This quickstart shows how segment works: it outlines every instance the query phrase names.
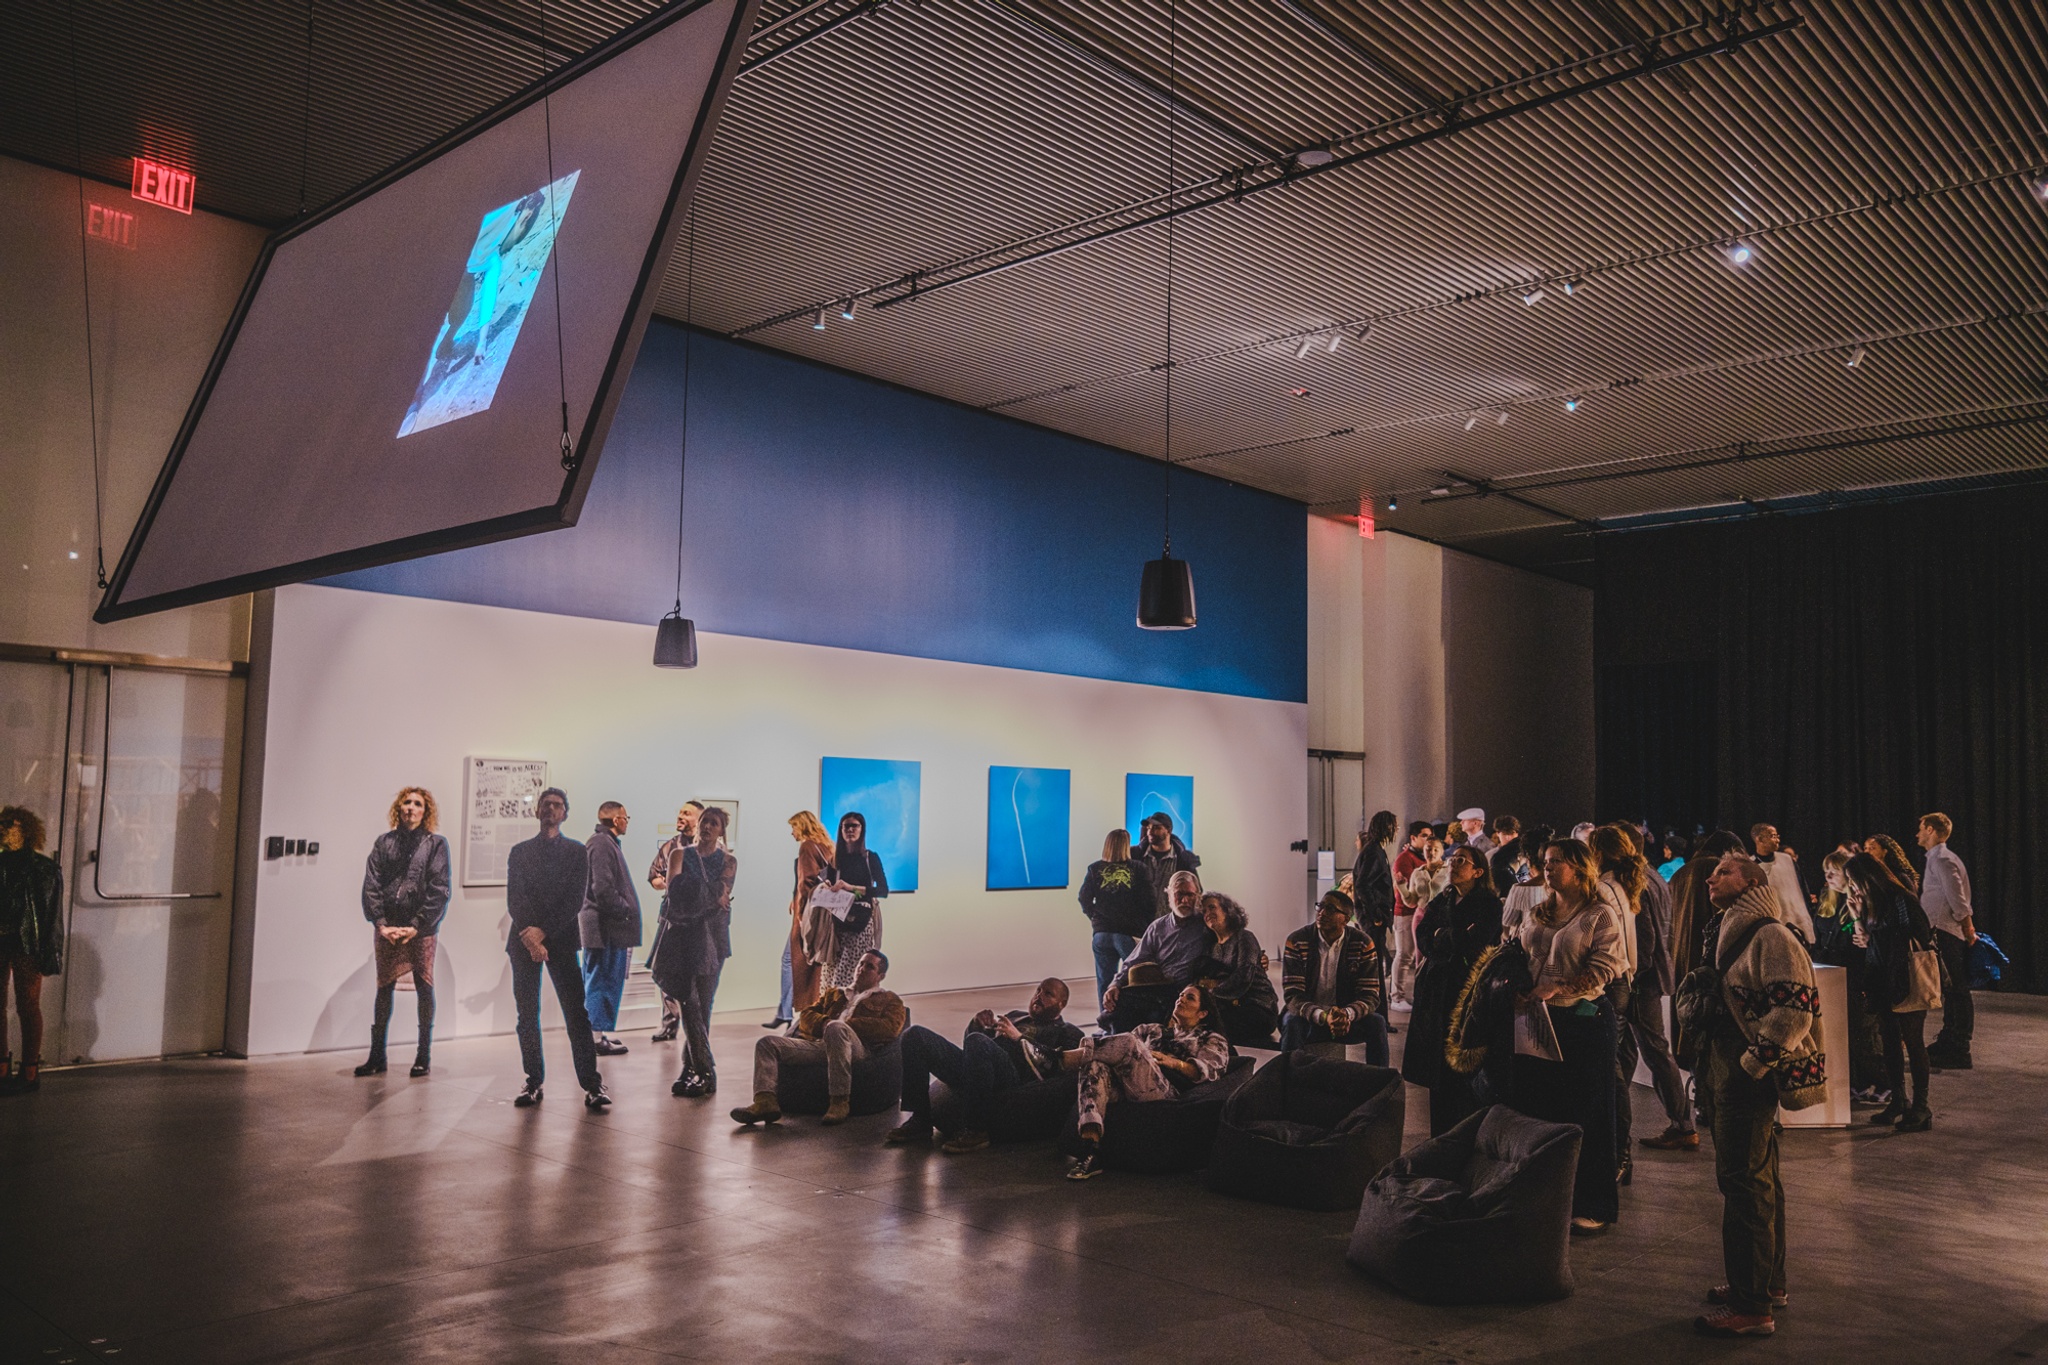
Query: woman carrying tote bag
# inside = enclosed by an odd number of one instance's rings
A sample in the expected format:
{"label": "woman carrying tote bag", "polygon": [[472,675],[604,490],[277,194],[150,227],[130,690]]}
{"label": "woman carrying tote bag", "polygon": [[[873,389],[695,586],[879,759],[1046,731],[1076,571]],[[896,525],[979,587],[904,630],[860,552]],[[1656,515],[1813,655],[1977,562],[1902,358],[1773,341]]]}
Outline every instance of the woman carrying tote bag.
{"label": "woman carrying tote bag", "polygon": [[[1926,1132],[1932,1125],[1927,1099],[1929,1067],[1924,1035],[1926,1012],[1941,1005],[1939,963],[1933,929],[1915,897],[1878,860],[1865,852],[1852,856],[1844,869],[1851,911],[1858,925],[1852,941],[1869,954],[1865,982],[1868,1008],[1877,1018],[1892,1096],[1888,1107],[1868,1119],[1872,1124],[1893,1125],[1898,1132]],[[1906,1061],[1911,1060],[1912,1098],[1909,1106],[1905,1098]]]}

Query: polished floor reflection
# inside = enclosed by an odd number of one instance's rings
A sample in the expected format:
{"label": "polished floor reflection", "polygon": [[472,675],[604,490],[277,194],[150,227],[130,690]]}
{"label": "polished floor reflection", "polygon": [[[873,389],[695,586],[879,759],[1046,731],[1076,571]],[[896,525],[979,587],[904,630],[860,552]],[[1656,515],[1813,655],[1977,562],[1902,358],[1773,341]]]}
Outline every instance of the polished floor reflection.
{"label": "polished floor reflection", "polygon": [[[354,1055],[160,1063],[51,1074],[40,1095],[0,1102],[0,1361],[480,1361],[1016,1362],[1057,1361],[1693,1361],[1772,1352],[1806,1361],[1988,1361],[2048,1356],[2048,1000],[1980,995],[1977,1070],[1934,1078],[1934,1132],[1900,1137],[1868,1128],[1787,1135],[1792,1300],[1774,1343],[1700,1341],[1688,1331],[1702,1290],[1719,1277],[1718,1217],[1709,1155],[1642,1153],[1614,1235],[1574,1246],[1575,1297],[1541,1306],[1435,1310],[1409,1303],[1353,1274],[1341,1260],[1351,1216],[1298,1213],[1209,1194],[1196,1176],[1065,1182],[1049,1145],[954,1157],[880,1146],[894,1116],[739,1132],[724,1111],[743,1101],[758,1014],[719,1017],[724,1091],[710,1104],[670,1098],[675,1046],[632,1035],[633,1052],[604,1066],[617,1106],[595,1118],[578,1105],[561,1036],[549,1035],[550,1063],[562,1083],[537,1112],[513,1110],[519,1055],[511,1037],[443,1044],[431,1079],[353,1079]],[[1025,994],[1006,990],[912,998],[916,1020],[955,1034],[971,1011]],[[1655,1102],[1639,1089],[1640,1131],[1654,1130]],[[1411,1089],[1410,1142],[1424,1107]]]}

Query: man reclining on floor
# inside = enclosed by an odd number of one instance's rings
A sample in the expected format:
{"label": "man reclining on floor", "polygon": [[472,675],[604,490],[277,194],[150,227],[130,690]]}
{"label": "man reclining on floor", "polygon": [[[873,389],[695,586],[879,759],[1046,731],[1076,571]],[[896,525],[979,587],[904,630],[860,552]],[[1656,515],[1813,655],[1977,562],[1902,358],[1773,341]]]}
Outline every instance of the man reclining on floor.
{"label": "man reclining on floor", "polygon": [[888,1145],[927,1142],[933,1133],[929,1083],[934,1075],[958,1094],[964,1115],[962,1126],[941,1147],[947,1154],[964,1154],[988,1147],[992,1115],[997,1097],[1012,1087],[1056,1074],[1061,1068],[1061,1054],[1081,1045],[1082,1031],[1062,1018],[1070,990],[1062,979],[1052,976],[1039,983],[1026,1008],[999,1016],[985,1009],[969,1022],[960,1047],[922,1025],[909,1027],[902,1037],[903,1087],[901,1106],[906,1119],[886,1136]]}
{"label": "man reclining on floor", "polygon": [[909,1021],[907,1008],[899,997],[881,986],[888,969],[888,958],[878,950],[870,950],[861,957],[851,996],[835,986],[824,992],[816,1004],[800,1012],[788,1035],[773,1035],[757,1040],[754,1073],[754,1099],[751,1105],[730,1111],[734,1121],[747,1126],[780,1121],[782,1115],[776,1091],[782,1065],[815,1065],[822,1061],[827,1071],[828,1106],[820,1122],[828,1126],[843,1122],[850,1114],[853,1065],[899,1036]]}

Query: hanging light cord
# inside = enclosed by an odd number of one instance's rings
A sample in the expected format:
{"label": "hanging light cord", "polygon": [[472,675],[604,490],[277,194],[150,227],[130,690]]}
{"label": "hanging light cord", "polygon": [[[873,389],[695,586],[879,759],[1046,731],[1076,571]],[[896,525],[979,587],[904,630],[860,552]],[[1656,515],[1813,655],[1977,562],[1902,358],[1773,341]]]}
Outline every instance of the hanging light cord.
{"label": "hanging light cord", "polygon": [[84,184],[82,117],[77,48],[76,0],[69,5],[71,78],[74,104],[74,145],[81,256],[81,276],[84,304],[84,323],[95,525],[95,569],[98,588],[104,592],[109,586],[104,557],[103,506],[96,400],[89,277],[88,220]]}
{"label": "hanging light cord", "polygon": [[539,44],[543,78],[544,127],[547,151],[547,185],[544,193],[548,206],[551,227],[549,255],[553,264],[553,285],[561,420],[560,443],[562,468],[573,471],[577,463],[570,431],[566,386],[560,278],[564,258],[558,239],[559,223],[552,148],[551,109],[552,68],[549,61],[546,34],[546,0],[541,0],[539,7]]}
{"label": "hanging light cord", "polygon": [[310,130],[313,76],[315,0],[308,0],[306,18],[306,51],[302,124],[302,154],[298,201],[298,216],[303,219],[307,210],[308,175],[310,154]]}
{"label": "hanging light cord", "polygon": [[684,520],[687,452],[691,385],[691,359],[693,346],[694,250],[696,207],[693,194],[687,231],[685,345],[683,380],[681,436],[679,460],[678,532],[676,562],[676,593],[673,614],[680,617],[683,567]]}
{"label": "hanging light cord", "polygon": [[[1171,543],[1172,436],[1174,364],[1173,355],[1173,278],[1175,219],[1168,217],[1165,224],[1165,485],[1163,543],[1164,557],[1170,557]],[[1167,128],[1166,182],[1165,191],[1169,209],[1173,202],[1175,179],[1176,128],[1171,97],[1177,96],[1177,0],[1169,0],[1169,100],[1164,103]]]}

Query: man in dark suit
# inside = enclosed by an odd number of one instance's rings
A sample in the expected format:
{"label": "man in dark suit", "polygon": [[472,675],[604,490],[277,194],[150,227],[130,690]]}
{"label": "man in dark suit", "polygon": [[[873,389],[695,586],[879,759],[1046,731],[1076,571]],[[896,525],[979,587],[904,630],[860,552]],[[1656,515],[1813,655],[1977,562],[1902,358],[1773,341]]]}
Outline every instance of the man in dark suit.
{"label": "man in dark suit", "polygon": [[512,848],[508,858],[507,907],[512,923],[507,943],[526,1086],[513,1103],[525,1109],[541,1102],[545,1066],[540,1027],[540,983],[543,970],[551,978],[564,1019],[576,1072],[588,1109],[601,1112],[612,1103],[599,1076],[578,956],[580,944],[579,917],[588,883],[588,861],[584,845],[560,834],[569,809],[565,792],[550,786],[535,801],[540,833]]}
{"label": "man in dark suit", "polygon": [[1379,1011],[1383,996],[1381,957],[1372,939],[1352,924],[1353,902],[1341,892],[1330,891],[1321,900],[1315,922],[1289,935],[1283,947],[1283,993],[1286,1009],[1282,1024],[1282,1052],[1316,1042],[1364,1043],[1370,1064],[1385,1066],[1388,1060],[1386,1021]]}

